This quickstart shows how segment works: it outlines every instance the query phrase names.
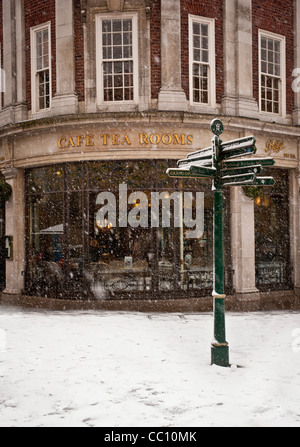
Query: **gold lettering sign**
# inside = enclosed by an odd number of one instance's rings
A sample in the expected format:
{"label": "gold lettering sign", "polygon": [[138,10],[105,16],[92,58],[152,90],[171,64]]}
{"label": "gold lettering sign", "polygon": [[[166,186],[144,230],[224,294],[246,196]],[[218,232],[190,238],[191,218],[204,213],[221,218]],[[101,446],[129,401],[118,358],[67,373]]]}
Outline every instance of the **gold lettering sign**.
{"label": "gold lettering sign", "polygon": [[83,146],[90,147],[90,146],[94,146],[94,136],[88,135],[84,136],[68,137],[63,137],[59,138],[58,142],[58,146],[60,149],[73,148],[79,148]]}
{"label": "gold lettering sign", "polygon": [[280,140],[275,140],[271,139],[267,141],[266,144],[265,152],[270,153],[268,154],[274,153],[278,153],[286,149],[285,146],[284,141]]}
{"label": "gold lettering sign", "polygon": [[185,134],[175,133],[160,133],[142,132],[131,135],[114,133],[105,133],[98,135],[63,136],[58,139],[58,146],[60,149],[64,149],[91,148],[99,146],[100,147],[129,147],[133,145],[140,147],[155,146],[159,146],[163,147],[170,146],[191,146],[194,142],[194,136]]}

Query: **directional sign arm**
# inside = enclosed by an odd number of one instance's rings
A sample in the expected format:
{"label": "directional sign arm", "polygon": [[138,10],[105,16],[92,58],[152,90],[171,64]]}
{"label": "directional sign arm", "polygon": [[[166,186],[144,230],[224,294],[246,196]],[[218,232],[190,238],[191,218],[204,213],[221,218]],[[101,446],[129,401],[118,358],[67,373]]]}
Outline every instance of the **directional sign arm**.
{"label": "directional sign arm", "polygon": [[202,175],[203,177],[214,178],[216,177],[216,169],[213,167],[202,167],[194,165],[193,164],[190,168],[190,173],[193,174]]}
{"label": "directional sign arm", "polygon": [[254,137],[248,137],[234,140],[224,143],[222,143],[220,147],[222,160],[226,160],[239,157],[243,157],[247,155],[255,154],[257,150],[255,145],[256,141]]}
{"label": "directional sign arm", "polygon": [[247,174],[232,176],[227,176],[223,177],[221,182],[223,187],[224,186],[232,186],[247,185],[251,184],[255,181],[256,177],[254,173],[249,173],[251,174]]}
{"label": "directional sign arm", "polygon": [[239,168],[229,169],[223,169],[221,172],[221,174],[222,178],[228,176],[232,177],[235,176],[241,175],[250,174],[254,173],[255,175],[259,174],[262,170],[262,166],[258,165],[251,165],[253,166],[237,167]]}
{"label": "directional sign arm", "polygon": [[175,168],[170,168],[167,170],[167,174],[169,177],[176,178],[192,178],[197,179],[204,178],[209,179],[214,178],[212,173],[210,172],[206,172],[202,171],[196,172],[191,173],[189,169]]}
{"label": "directional sign arm", "polygon": [[195,158],[207,152],[211,152],[212,151],[212,147],[206,147],[208,148],[201,149],[197,151],[191,153],[187,155],[187,157],[188,159],[193,158]]}
{"label": "directional sign arm", "polygon": [[212,149],[211,147],[193,153],[188,155],[186,159],[180,160],[177,162],[178,167],[183,167],[188,164],[192,163],[203,164],[203,165],[212,164]]}
{"label": "directional sign arm", "polygon": [[186,159],[180,160],[177,162],[177,166],[182,168],[186,169],[186,166],[189,166],[193,164],[200,166],[212,165],[212,157],[211,153],[210,155],[197,158],[193,159]]}
{"label": "directional sign arm", "polygon": [[273,177],[256,177],[255,181],[251,184],[254,186],[273,186],[275,185],[275,181]]}
{"label": "directional sign arm", "polygon": [[251,166],[256,165],[260,165],[264,167],[273,166],[275,163],[274,159],[270,158],[271,157],[261,158],[254,158],[252,157],[248,159],[234,160],[227,160],[222,162],[222,169],[232,169]]}

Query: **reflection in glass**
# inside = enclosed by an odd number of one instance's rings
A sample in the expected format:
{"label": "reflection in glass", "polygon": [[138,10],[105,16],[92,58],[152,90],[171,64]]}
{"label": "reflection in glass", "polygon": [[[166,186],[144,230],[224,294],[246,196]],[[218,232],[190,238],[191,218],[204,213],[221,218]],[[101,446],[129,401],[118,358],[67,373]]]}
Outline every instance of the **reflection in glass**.
{"label": "reflection in glass", "polygon": [[276,180],[275,186],[269,189],[265,189],[261,195],[255,199],[255,223],[256,245],[256,269],[257,287],[261,290],[270,290],[287,289],[290,285],[290,246],[289,223],[289,184],[288,173],[283,170],[275,169],[270,173]]}
{"label": "reflection in glass", "polygon": [[[213,200],[209,182],[192,180],[180,182],[166,176],[166,169],[174,165],[174,161],[118,161],[75,163],[28,170],[26,179],[28,217],[27,222],[27,292],[46,296],[88,298],[112,298],[120,296],[147,298],[171,296],[197,296],[211,293],[213,264],[213,234],[212,230]],[[201,203],[204,223],[197,235],[190,239],[190,221],[196,223],[197,193],[201,192],[204,198]],[[189,192],[191,200],[187,203],[185,192]],[[187,206],[191,207],[187,221]]]}
{"label": "reflection in glass", "polygon": [[29,226],[30,226],[28,258],[29,266],[29,278],[30,288],[38,293],[45,294],[51,296],[56,293],[60,285],[63,281],[64,255],[64,238],[63,207],[59,206],[63,202],[63,194],[59,193],[51,194],[38,194],[29,198]]}

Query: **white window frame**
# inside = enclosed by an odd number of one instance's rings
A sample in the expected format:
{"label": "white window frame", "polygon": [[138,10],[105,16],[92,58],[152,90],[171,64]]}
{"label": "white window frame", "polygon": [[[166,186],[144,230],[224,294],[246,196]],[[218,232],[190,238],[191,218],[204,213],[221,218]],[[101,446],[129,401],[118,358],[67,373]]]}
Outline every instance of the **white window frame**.
{"label": "white window frame", "polygon": [[[285,36],[277,34],[262,30],[258,30],[259,64],[259,108],[260,114],[269,117],[279,117],[286,118],[286,40]],[[262,84],[261,80],[262,76],[262,62],[261,51],[262,53],[261,41],[263,37],[274,40],[278,41],[280,44],[280,76],[278,76],[280,86],[279,87],[279,113],[269,112],[262,109]],[[271,75],[269,76],[276,77]]]}
{"label": "white window frame", "polygon": [[[123,105],[128,105],[129,106],[138,104],[139,86],[139,75],[138,77],[139,69],[138,46],[138,18],[137,14],[122,13],[117,15],[115,14],[108,15],[98,14],[96,16],[96,75],[97,79],[96,83],[97,93],[97,105],[110,107]],[[104,101],[103,74],[103,57],[102,22],[105,20],[117,20],[120,19],[132,19],[132,50],[133,72],[133,100],[113,101]]]}
{"label": "white window frame", "polygon": [[[189,15],[189,80],[190,102],[191,106],[196,107],[216,107],[216,68],[215,45],[215,20],[216,19],[192,15]],[[195,23],[208,25],[208,48],[209,60],[207,64],[209,68],[208,83],[208,103],[196,102],[194,101],[193,88],[193,72],[194,58],[194,41],[193,24]]]}
{"label": "white window frame", "polygon": [[[31,38],[31,87],[32,113],[47,113],[51,110],[52,96],[52,67],[51,34],[51,22],[47,22],[31,28],[30,32]],[[45,29],[49,30],[48,31],[49,39],[49,87],[50,103],[50,107],[41,109],[39,107],[39,95],[38,90],[39,86],[38,81],[37,56],[37,44],[36,39],[37,33]]]}
{"label": "white window frame", "polygon": [[3,94],[5,91],[5,74],[4,70],[2,66],[2,46],[0,43],[0,110],[2,110],[3,102],[2,98]]}

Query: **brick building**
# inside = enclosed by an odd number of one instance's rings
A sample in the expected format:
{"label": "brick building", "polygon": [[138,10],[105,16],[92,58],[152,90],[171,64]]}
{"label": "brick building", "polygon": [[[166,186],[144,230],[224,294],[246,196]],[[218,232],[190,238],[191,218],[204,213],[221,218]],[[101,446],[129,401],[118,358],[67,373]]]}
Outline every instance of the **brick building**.
{"label": "brick building", "polygon": [[[210,306],[213,270],[212,217],[213,205],[210,181],[180,181],[167,178],[166,169],[191,152],[211,145],[210,120],[221,117],[225,129],[222,139],[229,140],[249,135],[255,135],[259,157],[269,155],[275,159],[275,166],[268,171],[277,180],[273,188],[251,191],[238,186],[225,191],[225,274],[228,305],[237,308],[259,308],[272,305],[296,306],[300,282],[299,243],[299,207],[300,81],[300,1],[216,0],[212,1],[180,0],[1,0],[0,5],[0,60],[1,64],[0,139],[0,171],[12,189],[12,196],[0,209],[1,250],[8,256],[0,264],[3,301],[16,299],[34,303],[34,298],[91,300],[105,298],[105,303],[167,303],[184,303],[189,308],[200,309]],[[173,194],[193,207],[189,221],[181,214],[181,224],[176,223],[176,203],[167,199]],[[169,205],[170,225],[153,224],[156,193],[161,193],[157,211],[160,217]],[[195,237],[190,237],[198,210],[202,225]]]}

